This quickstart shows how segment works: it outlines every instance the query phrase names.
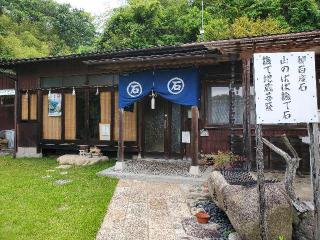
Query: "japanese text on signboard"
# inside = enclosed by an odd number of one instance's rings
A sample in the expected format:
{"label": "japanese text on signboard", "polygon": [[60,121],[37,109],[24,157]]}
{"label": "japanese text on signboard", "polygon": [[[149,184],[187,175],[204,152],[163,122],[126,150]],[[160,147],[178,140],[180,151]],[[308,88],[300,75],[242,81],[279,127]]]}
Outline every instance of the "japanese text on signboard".
{"label": "japanese text on signboard", "polygon": [[314,122],[318,122],[316,88],[314,52],[295,52],[293,53],[268,53],[254,54],[255,84],[257,124],[293,123]]}

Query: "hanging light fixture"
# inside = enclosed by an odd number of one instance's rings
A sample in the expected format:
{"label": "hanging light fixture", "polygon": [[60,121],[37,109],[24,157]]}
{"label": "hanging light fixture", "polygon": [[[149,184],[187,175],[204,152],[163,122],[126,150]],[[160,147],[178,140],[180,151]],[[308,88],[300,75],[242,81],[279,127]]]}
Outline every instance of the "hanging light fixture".
{"label": "hanging light fixture", "polygon": [[75,88],[73,86],[72,95],[75,96],[76,95]]}
{"label": "hanging light fixture", "polygon": [[99,94],[99,88],[97,86],[96,92],[96,96],[100,95]]}
{"label": "hanging light fixture", "polygon": [[154,110],[155,108],[155,97],[158,95],[155,94],[153,90],[152,91],[152,92],[150,96],[151,96],[151,109]]}

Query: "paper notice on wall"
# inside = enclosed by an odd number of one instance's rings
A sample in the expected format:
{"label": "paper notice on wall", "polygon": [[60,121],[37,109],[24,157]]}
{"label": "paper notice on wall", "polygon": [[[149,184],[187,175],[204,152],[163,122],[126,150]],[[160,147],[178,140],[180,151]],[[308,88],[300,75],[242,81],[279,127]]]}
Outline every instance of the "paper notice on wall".
{"label": "paper notice on wall", "polygon": [[100,123],[99,126],[99,135],[100,135],[99,137],[101,141],[110,141],[110,124],[104,124]]}
{"label": "paper notice on wall", "polygon": [[61,108],[62,98],[62,94],[53,93],[48,95],[48,116],[51,117],[57,117],[62,115]]}
{"label": "paper notice on wall", "polygon": [[182,131],[182,143],[191,143],[191,140],[190,131]]}

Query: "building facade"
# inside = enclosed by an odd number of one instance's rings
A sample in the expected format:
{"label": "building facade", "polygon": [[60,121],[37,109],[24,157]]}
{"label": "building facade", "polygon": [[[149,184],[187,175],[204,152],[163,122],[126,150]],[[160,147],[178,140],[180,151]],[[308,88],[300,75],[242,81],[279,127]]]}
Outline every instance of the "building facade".
{"label": "building facade", "polygon": [[[197,166],[199,155],[221,151],[231,151],[250,161],[254,160],[254,137],[255,115],[252,57],[253,53],[272,52],[314,51],[316,55],[316,69],[319,77],[320,65],[320,31],[309,32],[188,44],[177,46],[159,47],[144,49],[134,49],[111,52],[29,59],[20,59],[0,62],[0,67],[15,71],[17,75],[17,156],[32,154],[36,155],[50,151],[77,151],[82,145],[97,146],[110,153],[117,153],[120,161],[124,158],[124,154],[137,154],[141,156],[155,156],[165,158],[192,158],[192,165]],[[309,165],[308,145],[302,143],[301,138],[307,135],[306,125],[264,126],[263,136],[280,146],[277,138],[283,134],[287,135],[303,159],[300,169],[307,172]],[[170,97],[156,87],[166,77],[158,77],[164,72],[169,76],[172,72],[187,71],[193,68],[197,73],[193,79],[197,87],[179,98]],[[125,96],[121,92],[121,88],[130,86],[123,85],[129,75],[137,83],[140,79],[145,78],[141,91],[147,86],[151,89],[138,97],[129,105],[120,105]],[[279,169],[285,165],[278,156],[265,148],[266,167]],[[198,93],[198,102],[192,104],[186,100]],[[139,90],[136,84],[131,91]],[[173,90],[180,86],[173,85]]]}

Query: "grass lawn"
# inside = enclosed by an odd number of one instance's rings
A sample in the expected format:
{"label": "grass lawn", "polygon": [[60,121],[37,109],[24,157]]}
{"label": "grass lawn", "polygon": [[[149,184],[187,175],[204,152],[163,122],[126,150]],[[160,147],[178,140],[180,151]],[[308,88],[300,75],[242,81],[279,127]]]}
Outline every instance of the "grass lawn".
{"label": "grass lawn", "polygon": [[[0,239],[22,239],[26,240],[63,239],[69,240],[74,239],[94,239],[102,221],[118,181],[115,179],[95,176],[97,172],[113,165],[115,162],[107,162],[92,166],[82,167],[73,167],[66,170],[55,169],[58,165],[54,158],[30,159],[13,159],[10,157],[0,157]],[[73,181],[66,185],[56,185],[52,182],[59,179],[69,179]],[[49,168],[55,170],[54,172],[48,172]],[[67,175],[61,175],[61,172],[67,172]],[[52,176],[49,178],[42,178],[48,175]]]}

